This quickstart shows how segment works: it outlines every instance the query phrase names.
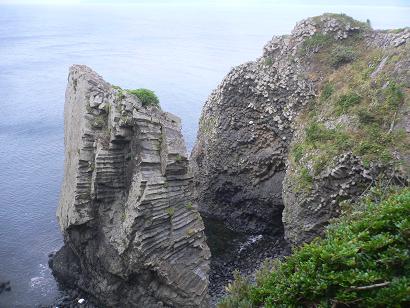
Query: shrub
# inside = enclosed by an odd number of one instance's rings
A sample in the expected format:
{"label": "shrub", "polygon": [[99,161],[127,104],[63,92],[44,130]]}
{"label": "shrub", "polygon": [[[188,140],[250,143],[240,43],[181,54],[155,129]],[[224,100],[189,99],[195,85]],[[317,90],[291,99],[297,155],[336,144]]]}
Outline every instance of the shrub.
{"label": "shrub", "polygon": [[143,106],[147,106],[151,105],[159,107],[159,100],[155,93],[152,91],[147,89],[141,88],[142,89],[128,90],[127,91],[128,93],[137,97],[141,102]]}
{"label": "shrub", "polygon": [[250,280],[246,277],[242,276],[238,271],[234,271],[233,274],[234,278],[233,282],[229,283],[226,289],[229,293],[236,296],[231,296],[224,299],[218,304],[218,308],[250,308],[254,307],[250,298],[243,297],[242,295],[250,293],[251,287]]}
{"label": "shrub", "polygon": [[410,300],[410,189],[406,188],[377,203],[368,201],[356,208],[362,208],[338,220],[327,229],[324,239],[318,239],[301,247],[283,261],[277,261],[270,274],[261,275],[254,286],[241,277],[238,287],[227,289],[230,293],[228,297],[222,300],[219,306],[225,308],[242,307],[238,304],[246,303],[248,307],[383,307],[409,307]]}
{"label": "shrub", "polygon": [[361,156],[366,160],[377,161],[387,163],[393,159],[389,146],[393,144],[395,140],[395,136],[399,133],[398,132],[390,133],[384,130],[376,123],[367,126],[363,128],[365,136],[353,147],[353,152]]}
{"label": "shrub", "polygon": [[332,66],[336,68],[337,68],[344,64],[349,63],[355,60],[357,56],[355,51],[350,47],[340,45],[336,45],[331,52],[330,57],[330,61]]}

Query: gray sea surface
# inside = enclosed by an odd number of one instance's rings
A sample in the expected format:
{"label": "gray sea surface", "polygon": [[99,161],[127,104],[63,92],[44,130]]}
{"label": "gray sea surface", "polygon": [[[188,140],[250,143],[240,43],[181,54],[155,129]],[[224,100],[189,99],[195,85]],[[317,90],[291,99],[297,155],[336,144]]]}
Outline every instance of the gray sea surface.
{"label": "gray sea surface", "polygon": [[194,144],[201,108],[207,97],[232,67],[260,56],[264,45],[273,35],[289,33],[297,21],[306,17],[328,12],[343,12],[362,20],[370,19],[374,28],[393,28],[409,26],[410,7],[338,6],[288,6],[284,0],[280,6],[265,0],[263,5],[236,5],[234,0],[225,5],[193,4],[189,2],[179,5],[147,3],[140,5],[0,5],[0,281],[10,281],[12,291],[0,293],[0,307],[34,307],[40,304],[51,304],[58,293],[58,288],[47,266],[48,254],[62,246],[62,239],[55,215],[63,173],[63,108],[68,69],[71,64],[86,64],[103,76],[107,81],[125,88],[148,88],[157,92],[163,109],[182,117],[184,134],[189,150]]}

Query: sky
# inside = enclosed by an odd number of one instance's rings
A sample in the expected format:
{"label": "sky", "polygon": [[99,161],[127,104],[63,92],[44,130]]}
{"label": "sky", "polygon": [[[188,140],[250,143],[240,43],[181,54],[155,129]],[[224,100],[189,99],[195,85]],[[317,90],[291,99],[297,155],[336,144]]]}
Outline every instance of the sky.
{"label": "sky", "polygon": [[337,1],[325,0],[315,0],[311,1],[297,0],[0,0],[0,4],[51,4],[55,5],[62,4],[87,4],[91,3],[96,4],[166,4],[170,5],[177,4],[184,4],[188,5],[203,4],[228,5],[238,6],[239,5],[284,5],[288,6],[297,5],[322,5],[326,6],[333,5],[350,5],[391,7],[395,7],[399,6],[410,7],[410,0],[341,0]]}

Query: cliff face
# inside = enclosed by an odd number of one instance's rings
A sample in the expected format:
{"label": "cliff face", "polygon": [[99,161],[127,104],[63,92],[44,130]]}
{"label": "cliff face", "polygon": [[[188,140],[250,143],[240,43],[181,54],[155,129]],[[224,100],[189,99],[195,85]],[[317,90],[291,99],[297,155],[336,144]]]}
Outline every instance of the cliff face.
{"label": "cliff face", "polygon": [[281,229],[281,213],[283,209],[281,186],[285,173],[286,155],[292,133],[291,124],[296,114],[314,95],[313,82],[303,77],[309,69],[293,55],[297,52],[296,47],[303,37],[294,38],[287,36],[275,38],[265,46],[263,56],[255,62],[250,62],[233,69],[208,99],[202,112],[197,140],[191,156],[194,173],[196,198],[203,213],[221,218],[233,229],[252,233],[269,232]]}
{"label": "cliff face", "polygon": [[101,77],[85,66],[74,66],[70,68],[65,107],[65,174],[57,216],[64,236],[65,245],[54,257],[51,264],[54,273],[60,281],[70,286],[80,288],[94,296],[101,304],[114,307],[207,307],[209,261],[210,253],[205,240],[203,221],[191,201],[192,176],[189,171],[185,145],[180,130],[180,119],[153,106],[143,106],[137,97],[105,82]]}
{"label": "cliff face", "polygon": [[409,50],[410,30],[374,31],[367,24],[356,21],[344,15],[326,14],[299,22],[290,35],[273,38],[265,47],[263,57],[233,69],[208,99],[202,112],[197,140],[191,159],[194,171],[195,197],[203,213],[223,219],[231,228],[248,232],[270,232],[284,228],[286,238],[295,245],[310,240],[321,233],[329,220],[339,214],[342,201],[354,200],[371,187],[379,183],[406,185],[409,165]]}

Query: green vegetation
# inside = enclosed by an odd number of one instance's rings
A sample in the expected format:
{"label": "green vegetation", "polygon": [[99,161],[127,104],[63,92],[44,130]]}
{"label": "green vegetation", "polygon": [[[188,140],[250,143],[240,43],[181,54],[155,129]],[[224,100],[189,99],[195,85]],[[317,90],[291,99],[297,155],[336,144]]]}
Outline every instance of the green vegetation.
{"label": "green vegetation", "polygon": [[361,100],[361,96],[358,94],[354,92],[349,92],[349,93],[341,95],[337,101],[336,103],[337,105],[337,111],[338,115],[346,113],[347,110],[351,107],[358,104]]}
{"label": "green vegetation", "polygon": [[193,209],[193,205],[192,202],[188,202],[186,206],[187,209],[189,210]]}
{"label": "green vegetation", "polygon": [[353,48],[349,46],[337,45],[332,49],[331,54],[331,65],[336,68],[340,67],[341,65],[349,63],[353,61],[357,58],[357,55]]}
{"label": "green vegetation", "polygon": [[166,211],[169,216],[169,217],[173,217],[173,216],[175,213],[175,209],[174,207],[170,207],[166,209]]}
{"label": "green vegetation", "polygon": [[154,106],[159,107],[159,100],[155,93],[152,91],[147,89],[141,88],[139,89],[131,90],[127,90],[128,93],[137,97],[141,102],[143,106]]}
{"label": "green vegetation", "polygon": [[351,62],[356,58],[355,48],[355,44],[359,38],[361,38],[364,31],[371,29],[370,22],[360,22],[344,14],[337,14],[328,13],[315,17],[312,19],[318,24],[318,28],[323,27],[323,17],[329,17],[337,20],[341,23],[350,25],[354,27],[359,27],[358,31],[343,41],[343,45],[337,44],[337,40],[332,37],[333,34],[326,34],[319,32],[314,33],[313,35],[305,39],[300,50],[300,55],[307,55],[318,52],[320,50],[326,50],[326,53],[330,53],[330,58],[328,60],[334,67],[338,67],[343,64]]}
{"label": "green vegetation", "polygon": [[175,161],[178,162],[182,161],[183,157],[179,154],[178,153],[175,157]]}
{"label": "green vegetation", "polygon": [[271,66],[273,64],[273,60],[271,58],[267,58],[264,60],[264,64],[268,66]]}
{"label": "green vegetation", "polygon": [[396,29],[389,30],[389,32],[394,33],[396,34],[401,32],[405,30],[406,29],[408,28],[398,28]]}
{"label": "green vegetation", "polygon": [[325,101],[330,98],[333,93],[334,93],[335,89],[333,84],[329,82],[326,82],[321,92],[320,97],[320,101]]}
{"label": "green vegetation", "polygon": [[105,114],[96,116],[95,117],[92,123],[92,126],[98,129],[99,129],[103,128],[106,124],[107,119],[107,115]]}
{"label": "green vegetation", "polygon": [[135,89],[122,89],[122,88],[118,86],[112,85],[113,89],[117,90],[116,97],[119,101],[125,98],[125,93],[136,96],[141,102],[143,106],[153,106],[160,107],[160,103],[158,98],[155,93],[151,90],[143,88]]}
{"label": "green vegetation", "polygon": [[194,230],[196,229],[190,228],[186,231],[186,233],[189,237],[193,235],[198,231]]}
{"label": "green vegetation", "polygon": [[[305,141],[297,146],[297,150],[292,150],[293,155],[297,154],[294,158],[295,163],[300,166],[300,175],[306,174],[299,178],[302,179],[307,179],[306,175],[307,170],[303,163],[302,158],[305,153],[312,153],[311,158],[313,169],[313,174],[318,174],[337,154],[342,152],[351,148],[352,144],[352,141],[344,128],[340,126],[337,126],[333,128],[328,128],[322,123],[313,120],[305,127]],[[304,185],[304,188],[308,188],[310,185]],[[306,184],[310,182],[302,181]]]}
{"label": "green vegetation", "polygon": [[309,54],[313,52],[316,52],[318,49],[331,44],[332,40],[331,36],[317,32],[305,40],[302,45],[302,49],[301,50],[303,54]]}
{"label": "green vegetation", "polygon": [[304,148],[302,144],[296,144],[292,149],[292,153],[295,161],[298,162],[302,159],[304,152]]}
{"label": "green vegetation", "polygon": [[359,205],[352,207],[349,214],[344,216],[329,226],[323,239],[318,239],[299,248],[283,261],[267,262],[256,275],[256,284],[251,284],[248,278],[235,274],[235,280],[227,288],[230,294],[218,304],[219,308],[293,307],[408,307],[410,303],[410,189],[407,188],[377,202],[366,199]]}
{"label": "green vegetation", "polygon": [[297,185],[296,190],[299,191],[310,191],[313,183],[313,178],[310,174],[309,169],[305,167],[301,167],[299,171],[300,171],[298,175],[297,181]]}
{"label": "green vegetation", "polygon": [[348,24],[349,24],[354,27],[358,27],[362,30],[366,30],[371,28],[369,24],[369,23],[356,20],[353,18],[349,16],[344,13],[325,13],[325,14],[318,16],[314,17],[314,20],[320,24],[322,16],[323,17],[330,17],[335,19],[343,23]]}
{"label": "green vegetation", "polygon": [[[392,78],[392,72],[397,63],[410,55],[410,49],[405,49],[400,52],[373,49],[369,52],[360,40],[356,39],[351,42],[345,41],[347,44],[354,43],[361,52],[357,54],[356,60],[340,67],[336,70],[329,70],[330,64],[327,60],[329,50],[320,50],[314,57],[319,69],[328,73],[322,84],[322,88],[317,98],[299,120],[300,125],[304,127],[304,132],[294,144],[290,152],[294,175],[304,190],[310,187],[304,168],[308,166],[309,175],[315,176],[334,163],[336,157],[347,152],[351,152],[361,158],[366,167],[374,163],[401,165],[403,163],[396,159],[398,152],[402,155],[410,155],[410,139],[403,131],[394,127],[400,116],[399,109],[410,106],[409,89]],[[383,68],[375,78],[370,78],[371,74],[385,57],[389,58]]]}

